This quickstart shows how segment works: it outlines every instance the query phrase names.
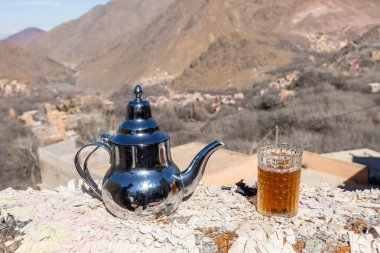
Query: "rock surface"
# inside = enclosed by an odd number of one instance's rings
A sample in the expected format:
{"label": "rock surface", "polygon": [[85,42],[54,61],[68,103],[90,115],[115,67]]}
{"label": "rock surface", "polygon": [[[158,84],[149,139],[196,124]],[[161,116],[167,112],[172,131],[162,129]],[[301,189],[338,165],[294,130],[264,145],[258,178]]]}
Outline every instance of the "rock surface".
{"label": "rock surface", "polygon": [[[66,187],[60,187],[56,191],[36,190],[17,191],[9,188],[0,192],[0,232],[6,228],[11,235],[9,226],[18,231],[17,236],[4,238],[2,233],[0,233],[0,252],[126,252],[222,252],[351,252],[380,252],[380,189],[348,192],[322,184],[318,189],[303,185],[301,191],[300,206],[298,215],[290,219],[278,217],[265,217],[256,212],[255,199],[247,199],[231,190],[222,190],[218,187],[200,185],[190,199],[182,203],[176,212],[170,216],[160,220],[148,221],[121,220],[108,213],[103,204],[92,196],[80,181],[77,186],[72,180]],[[23,226],[8,225],[9,216]]]}

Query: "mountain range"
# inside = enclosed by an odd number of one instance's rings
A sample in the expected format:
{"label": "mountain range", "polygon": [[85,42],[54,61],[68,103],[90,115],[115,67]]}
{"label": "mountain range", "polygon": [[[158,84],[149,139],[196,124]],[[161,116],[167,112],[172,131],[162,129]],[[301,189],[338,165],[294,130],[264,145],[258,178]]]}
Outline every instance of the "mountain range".
{"label": "mountain range", "polygon": [[94,86],[98,88],[116,89],[127,83],[134,83],[150,77],[159,76],[174,78],[168,80],[173,87],[181,89],[188,88],[202,89],[236,87],[246,87],[267,78],[268,72],[291,63],[297,58],[304,58],[313,53],[310,49],[313,43],[320,43],[317,38],[314,42],[312,36],[324,34],[327,43],[339,45],[363,33],[371,26],[380,22],[380,18],[376,13],[380,13],[380,5],[376,0],[352,1],[330,0],[309,0],[263,1],[227,0],[222,2],[215,0],[203,0],[199,1],[184,0],[173,2],[166,12],[156,18],[153,22],[126,41],[82,68],[77,84],[84,86]]}
{"label": "mountain range", "polygon": [[282,1],[268,0],[227,0],[223,1],[215,0],[112,0],[106,4],[97,6],[78,19],[63,24],[41,35],[27,46],[27,50],[36,52],[77,71],[77,85],[105,90],[117,90],[125,85],[140,82],[153,83],[164,82],[176,89],[225,89],[230,87],[241,88],[248,87],[257,82],[261,82],[271,78],[273,71],[297,62],[302,62],[325,56],[342,48],[350,41],[380,23],[380,3],[376,0],[286,0]]}

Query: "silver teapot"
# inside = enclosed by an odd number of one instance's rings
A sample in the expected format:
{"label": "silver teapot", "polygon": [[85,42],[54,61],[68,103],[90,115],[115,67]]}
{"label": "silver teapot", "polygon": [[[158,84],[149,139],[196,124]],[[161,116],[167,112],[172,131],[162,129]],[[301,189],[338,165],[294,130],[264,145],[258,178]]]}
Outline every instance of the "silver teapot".
{"label": "silver teapot", "polygon": [[[159,131],[158,122],[152,118],[149,101],[142,99],[142,88],[138,85],[134,88],[135,99],[128,102],[126,120],[122,121],[116,133],[112,135],[105,135],[102,142],[92,142],[79,149],[74,160],[76,169],[81,177],[104,203],[107,209],[116,216],[123,219],[139,219],[143,218],[152,219],[167,216],[177,209],[181,201],[190,197],[201,179],[209,157],[218,149],[225,145],[218,141],[213,141],[200,151],[192,161],[187,169],[181,172],[172,160],[170,150],[169,135]],[[103,148],[109,153],[111,166],[105,174],[101,190],[91,176],[87,166],[90,156],[99,148]],[[82,168],[80,156],[82,151],[88,147],[95,147],[85,159]]]}

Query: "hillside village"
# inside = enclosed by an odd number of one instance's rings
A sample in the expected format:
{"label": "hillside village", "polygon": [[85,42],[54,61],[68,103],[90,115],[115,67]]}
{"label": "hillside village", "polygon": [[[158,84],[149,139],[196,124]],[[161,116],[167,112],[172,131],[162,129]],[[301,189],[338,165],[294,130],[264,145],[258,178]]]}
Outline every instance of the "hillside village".
{"label": "hillside village", "polygon": [[[114,115],[115,111],[115,107],[114,102],[101,96],[73,93],[70,98],[64,99],[60,99],[57,104],[42,103],[37,110],[26,111],[19,115],[17,115],[14,109],[10,107],[8,111],[8,116],[12,118],[17,118],[25,127],[30,128],[39,140],[42,146],[66,140],[75,140],[79,137],[75,131],[79,126],[79,121],[83,124],[89,123],[95,118],[102,118],[106,115]],[[217,113],[224,107],[237,107],[244,100],[245,96],[243,92],[237,92],[229,94],[224,94],[197,92],[181,92],[166,88],[168,95],[150,95],[146,97],[150,102],[151,106],[161,108],[168,104],[173,104],[180,107],[195,103],[204,107],[211,108],[211,113]],[[278,96],[280,101],[284,101],[287,97],[294,96],[295,92],[287,88],[299,77],[300,71],[293,71],[273,82],[268,83],[266,87],[260,90],[260,96],[264,95],[272,90],[279,91]],[[7,79],[2,79],[5,88],[1,89],[4,86],[0,86],[0,91],[4,90],[4,97],[22,94],[28,96],[27,84],[19,83],[15,80],[11,82],[6,83]]]}
{"label": "hillside village", "polygon": [[[95,118],[102,118],[106,115],[114,115],[115,106],[113,101],[100,96],[81,94],[77,94],[73,98],[61,100],[59,103],[55,104],[44,103],[40,105],[38,110],[25,111],[21,115],[17,115],[13,108],[9,108],[8,112],[8,116],[12,118],[17,118],[25,127],[30,128],[39,140],[42,146],[66,140],[75,140],[79,137],[75,131],[79,126],[79,123],[85,124],[90,122]],[[241,92],[230,95],[213,95],[205,93],[196,92],[192,93],[171,91],[169,96],[153,95],[146,97],[150,102],[151,106],[156,107],[162,107],[169,103],[173,103],[179,106],[183,106],[194,103],[200,103],[206,106],[211,106],[214,112],[218,112],[223,106],[235,106],[237,102],[244,99],[244,94]]]}
{"label": "hillside village", "polygon": [[0,97],[22,96],[26,96],[30,94],[30,90],[28,88],[26,83],[18,81],[19,80],[13,79],[9,79],[5,77],[2,77],[0,73]]}
{"label": "hillside village", "polygon": [[[86,123],[97,117],[103,117],[104,114],[113,115],[115,108],[114,102],[101,96],[72,93],[74,94],[72,98],[60,100],[57,104],[44,103],[40,105],[38,110],[25,111],[21,115],[17,115],[13,108],[9,108],[8,117],[18,118],[24,126],[30,128],[40,141],[42,145],[47,145],[69,139],[74,140],[78,137],[75,131],[78,127],[79,122]],[[211,108],[211,113],[217,113],[224,107],[233,107],[240,106],[246,95],[242,92],[237,92],[229,94],[223,94],[199,92],[186,92],[176,91],[166,87],[167,95],[149,95],[145,98],[150,101],[151,106],[161,108],[168,104],[174,104],[180,107],[196,103],[205,107]],[[300,78],[301,71],[294,70],[260,88],[259,95],[263,96],[268,93],[276,92],[280,102],[284,102],[289,97],[295,96],[295,90],[292,89],[292,85]],[[26,84],[16,81],[18,80],[0,79],[0,92],[2,92],[2,96],[28,95],[30,93]],[[380,83],[369,83],[368,86],[372,93],[376,93],[380,92]],[[152,85],[149,82],[148,86]]]}
{"label": "hillside village", "polygon": [[113,113],[114,109],[114,103],[108,99],[98,96],[79,94],[72,98],[61,100],[59,104],[54,105],[47,103],[40,104],[39,109],[24,112],[20,115],[17,115],[13,108],[9,108],[8,116],[19,119],[24,126],[31,129],[40,142],[42,146],[66,140],[76,140],[78,136],[75,131],[78,127],[79,123],[85,123],[90,121],[95,117],[101,117],[105,113]]}
{"label": "hillside village", "polygon": [[347,39],[342,41],[330,39],[327,35],[321,34],[313,35],[315,34],[311,35],[308,35],[307,38],[310,44],[312,50],[313,50],[320,53],[324,53],[335,52],[340,49],[346,46],[348,43]]}

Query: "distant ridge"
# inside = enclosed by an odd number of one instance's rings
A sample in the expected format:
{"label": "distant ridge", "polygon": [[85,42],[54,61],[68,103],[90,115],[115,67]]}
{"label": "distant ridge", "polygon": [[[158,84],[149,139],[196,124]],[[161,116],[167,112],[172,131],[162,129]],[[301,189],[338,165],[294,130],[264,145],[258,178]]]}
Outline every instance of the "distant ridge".
{"label": "distant ridge", "polygon": [[11,42],[16,44],[20,46],[27,46],[38,38],[43,34],[45,33],[45,31],[39,28],[33,27],[29,27],[10,36],[4,39],[4,41]]}
{"label": "distant ridge", "polygon": [[34,50],[66,65],[75,67],[84,62],[95,58],[105,53],[110,49],[122,42],[132,32],[138,28],[145,25],[167,8],[172,0],[113,0],[104,5],[98,5],[79,18],[60,25],[41,36],[30,45],[30,48]]}
{"label": "distant ridge", "polygon": [[0,74],[12,79],[16,79],[31,85],[42,85],[52,83],[73,83],[72,77],[74,72],[61,64],[44,56],[42,56],[31,50],[24,48],[13,43],[0,41]]}

